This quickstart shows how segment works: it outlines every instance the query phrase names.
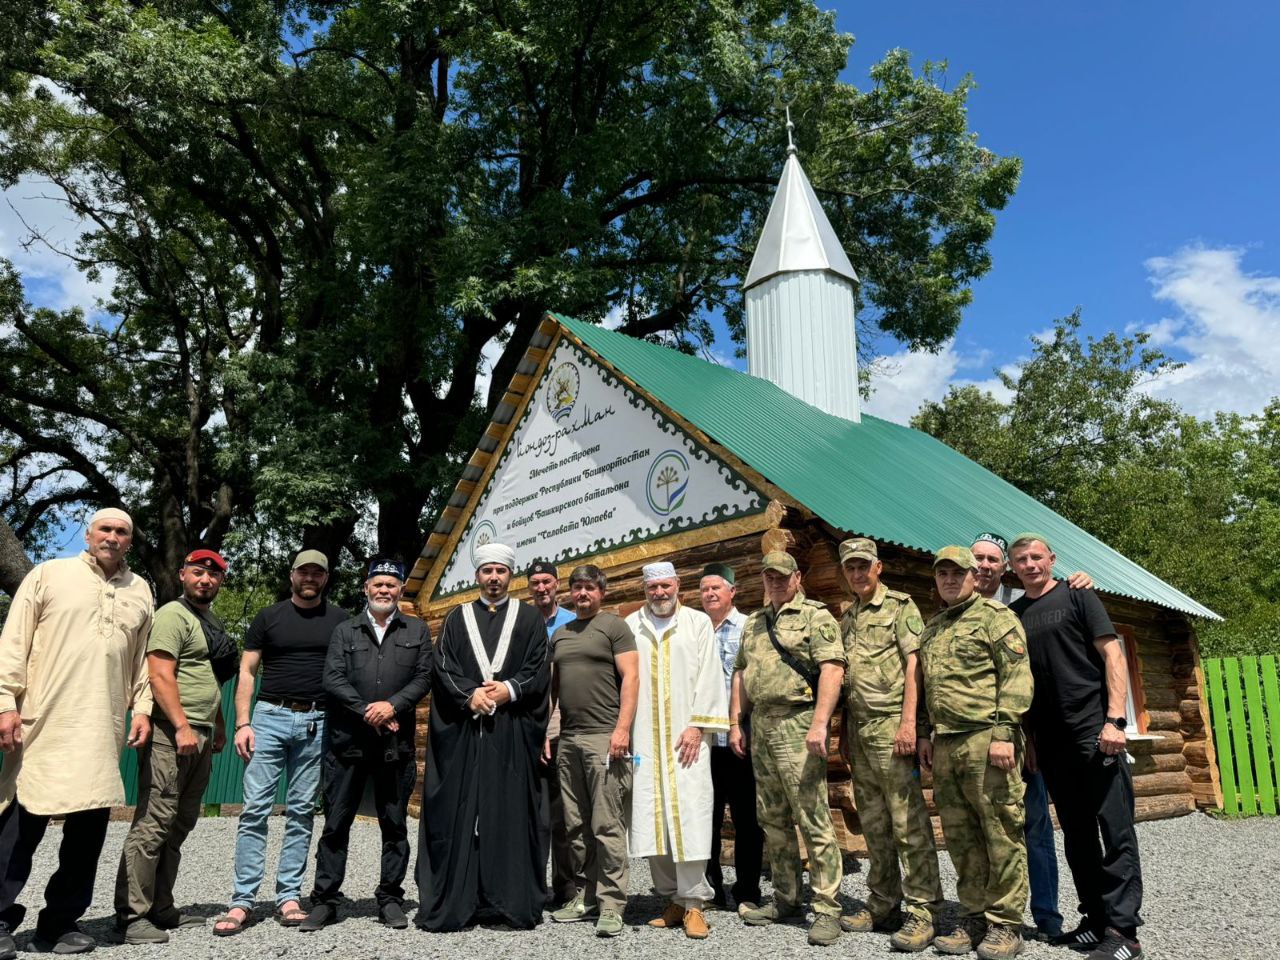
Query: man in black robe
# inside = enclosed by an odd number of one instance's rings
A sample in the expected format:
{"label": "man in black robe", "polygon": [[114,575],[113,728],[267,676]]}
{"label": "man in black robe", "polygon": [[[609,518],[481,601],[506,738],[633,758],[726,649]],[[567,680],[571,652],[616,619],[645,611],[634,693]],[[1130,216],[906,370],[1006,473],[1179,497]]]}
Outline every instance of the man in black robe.
{"label": "man in black robe", "polygon": [[417,872],[420,905],[415,925],[431,931],[457,930],[479,921],[500,922],[526,930],[540,923],[545,897],[545,859],[539,837],[537,764],[547,725],[549,669],[545,623],[536,609],[507,596],[515,558],[511,548],[489,543],[475,551],[481,598],[452,610],[445,619],[436,651],[437,670],[433,681]]}

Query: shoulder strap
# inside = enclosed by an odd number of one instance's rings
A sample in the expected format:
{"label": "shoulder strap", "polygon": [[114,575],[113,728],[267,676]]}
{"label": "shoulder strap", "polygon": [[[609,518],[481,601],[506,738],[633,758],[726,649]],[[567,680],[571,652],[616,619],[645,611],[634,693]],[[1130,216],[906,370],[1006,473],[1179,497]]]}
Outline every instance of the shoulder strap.
{"label": "shoulder strap", "polygon": [[803,678],[810,687],[812,703],[817,703],[818,681],[818,676],[806,670],[800,662],[788,651],[781,645],[775,633],[774,624],[767,611],[763,611],[762,615],[765,621],[770,640],[776,652],[784,663]]}

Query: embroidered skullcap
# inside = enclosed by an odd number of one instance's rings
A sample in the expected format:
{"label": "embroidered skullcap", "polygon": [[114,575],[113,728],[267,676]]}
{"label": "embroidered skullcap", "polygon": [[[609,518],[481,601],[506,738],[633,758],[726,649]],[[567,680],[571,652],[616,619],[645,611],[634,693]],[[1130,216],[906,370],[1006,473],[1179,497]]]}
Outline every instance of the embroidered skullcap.
{"label": "embroidered skullcap", "polygon": [[377,576],[384,575],[391,576],[403,582],[405,578],[405,570],[403,564],[392,558],[374,558],[370,563],[368,568],[367,579],[372,579]]}
{"label": "embroidered skullcap", "polygon": [[644,581],[647,583],[655,580],[668,579],[674,579],[677,575],[674,566],[671,562],[663,561],[644,565],[642,569]]}
{"label": "embroidered skullcap", "polygon": [[998,534],[990,532],[982,532],[975,537],[973,544],[984,542],[990,543],[999,548],[1001,552],[1007,556],[1008,552],[1008,546],[1006,540]]}
{"label": "embroidered skullcap", "polygon": [[92,529],[94,525],[100,521],[107,520],[114,520],[126,523],[131,533],[134,527],[132,519],[129,514],[119,508],[109,507],[98,510],[91,516],[87,525],[87,529]]}
{"label": "embroidered skullcap", "polygon": [[495,542],[490,542],[476,548],[474,552],[476,569],[489,564],[500,564],[513,571],[515,567],[515,552],[511,547]]}

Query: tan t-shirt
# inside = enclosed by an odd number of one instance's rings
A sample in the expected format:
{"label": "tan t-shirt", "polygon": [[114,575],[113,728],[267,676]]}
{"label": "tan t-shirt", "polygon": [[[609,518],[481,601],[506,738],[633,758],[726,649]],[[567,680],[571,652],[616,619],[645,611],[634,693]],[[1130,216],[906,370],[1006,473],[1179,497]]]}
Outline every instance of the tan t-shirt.
{"label": "tan t-shirt", "polygon": [[615,655],[637,651],[635,639],[626,622],[612,613],[598,613],[589,620],[575,619],[558,628],[551,639],[553,661],[557,677],[562,737],[576,733],[609,733],[615,728],[619,716],[621,679],[614,661]]}

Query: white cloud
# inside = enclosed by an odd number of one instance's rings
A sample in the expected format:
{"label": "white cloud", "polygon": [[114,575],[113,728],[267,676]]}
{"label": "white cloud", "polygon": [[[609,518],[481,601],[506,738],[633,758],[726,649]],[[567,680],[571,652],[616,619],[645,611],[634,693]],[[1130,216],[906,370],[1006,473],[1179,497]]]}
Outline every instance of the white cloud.
{"label": "white cloud", "polygon": [[[871,367],[871,398],[862,405],[865,413],[906,425],[924,402],[940,400],[952,386],[975,386],[1007,402],[1012,394],[995,375],[979,380],[957,375],[961,371],[990,370],[991,352],[984,349],[971,352],[960,352],[952,339],[937,353],[912,352],[905,350],[878,358]],[[1016,376],[1017,364],[1011,363],[1001,367],[1002,371]]]}
{"label": "white cloud", "polygon": [[1154,383],[1153,393],[1178,401],[1188,412],[1204,417],[1221,410],[1249,413],[1260,411],[1269,399],[1280,394],[1280,277],[1246,273],[1242,266],[1245,251],[1238,248],[1185,247],[1171,256],[1154,258],[1146,262],[1154,298],[1175,308],[1176,314],[1146,328],[1154,344],[1185,361],[1185,366]]}

